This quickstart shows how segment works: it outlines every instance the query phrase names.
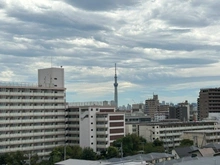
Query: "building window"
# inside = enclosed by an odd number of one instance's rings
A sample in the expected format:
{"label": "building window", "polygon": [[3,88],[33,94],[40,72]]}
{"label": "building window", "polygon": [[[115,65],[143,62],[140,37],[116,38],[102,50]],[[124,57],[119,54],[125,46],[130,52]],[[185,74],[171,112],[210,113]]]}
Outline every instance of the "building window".
{"label": "building window", "polygon": [[93,129],[90,130],[93,131]]}

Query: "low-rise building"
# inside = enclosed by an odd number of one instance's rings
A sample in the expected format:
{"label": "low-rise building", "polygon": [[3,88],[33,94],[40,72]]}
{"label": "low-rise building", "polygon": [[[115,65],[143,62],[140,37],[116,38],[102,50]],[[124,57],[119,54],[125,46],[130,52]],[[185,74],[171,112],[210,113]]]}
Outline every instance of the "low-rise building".
{"label": "low-rise building", "polygon": [[213,143],[219,143],[220,141],[220,130],[195,130],[193,131],[186,131],[182,133],[184,134],[180,137],[183,139],[189,139],[194,141],[194,145],[199,146],[197,147],[202,147],[208,144]]}
{"label": "low-rise building", "polygon": [[182,140],[181,136],[185,131],[200,130],[214,130],[217,123],[215,122],[167,122],[169,123],[163,122],[158,122],[156,123],[150,123],[140,124],[139,129],[139,136],[145,137],[144,138],[148,141],[152,142],[157,139],[158,139],[164,142],[164,147],[167,148],[173,148],[180,145],[180,141]]}

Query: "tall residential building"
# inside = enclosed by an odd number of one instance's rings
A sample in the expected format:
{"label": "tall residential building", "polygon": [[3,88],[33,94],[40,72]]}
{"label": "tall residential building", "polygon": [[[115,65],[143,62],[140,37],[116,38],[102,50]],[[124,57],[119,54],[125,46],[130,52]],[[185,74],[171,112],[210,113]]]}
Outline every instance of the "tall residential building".
{"label": "tall residential building", "polygon": [[64,76],[64,72],[63,68],[49,68],[47,69],[40,69],[38,72],[39,81],[37,85],[22,83],[0,83],[0,147],[0,154],[3,153],[13,152],[19,150],[27,152],[31,154],[37,153],[40,157],[47,156],[55,146],[64,145],[66,138],[65,134],[66,126],[66,113],[65,109],[66,103],[65,99]]}
{"label": "tall residential building", "polygon": [[125,133],[125,113],[115,112],[115,107],[107,106],[84,106],[78,107],[69,105],[68,112],[68,120],[67,122],[68,126],[67,143],[70,145],[79,145],[82,147],[88,147],[92,148],[95,152],[99,152],[106,149],[110,146],[113,141],[119,138],[124,137]]}
{"label": "tall residential building", "polygon": [[209,113],[220,113],[220,88],[208,88],[206,89],[200,89],[200,91],[198,101],[198,120],[201,120],[208,117],[209,115]]}
{"label": "tall residential building", "polygon": [[151,99],[145,100],[145,109],[146,107],[145,113],[146,113],[152,118],[154,118],[154,116],[157,112],[158,113],[159,108],[159,104],[158,95],[153,95],[153,99]]}

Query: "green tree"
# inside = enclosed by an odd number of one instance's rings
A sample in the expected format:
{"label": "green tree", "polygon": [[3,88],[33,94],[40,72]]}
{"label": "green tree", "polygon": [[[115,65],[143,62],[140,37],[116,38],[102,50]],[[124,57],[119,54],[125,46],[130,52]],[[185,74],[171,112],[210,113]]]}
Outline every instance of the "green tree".
{"label": "green tree", "polygon": [[31,165],[38,165],[39,157],[37,154],[33,154],[35,155],[31,155],[30,162],[31,160]]}
{"label": "green tree", "polygon": [[77,145],[73,146],[71,146],[72,152],[71,150],[70,156],[71,154],[71,158],[76,159],[80,159],[82,156],[82,151],[83,151],[81,147]]}
{"label": "green tree", "polygon": [[20,151],[15,151],[17,152],[9,153],[5,154],[5,160],[7,165],[26,165],[26,160],[28,160],[28,158],[24,153]]}
{"label": "green tree", "polygon": [[109,158],[118,157],[119,156],[119,152],[117,148],[112,146],[109,146],[107,149],[107,155],[106,155],[109,160]]}
{"label": "green tree", "polygon": [[0,157],[0,164],[6,164],[6,154],[1,154]]}
{"label": "green tree", "polygon": [[82,153],[82,157],[81,158],[85,160],[96,160],[96,156],[97,156],[95,152],[93,151],[94,150],[88,147],[87,147],[83,149]]}
{"label": "green tree", "polygon": [[141,150],[143,150],[143,144],[147,143],[146,142],[146,140],[142,137],[140,137],[135,134],[129,134],[124,137],[119,139],[117,139],[117,140],[113,142],[113,146],[119,148],[121,148],[121,144],[122,142],[123,150],[123,156],[133,155],[138,153]]}
{"label": "green tree", "polygon": [[163,141],[161,141],[158,139],[157,139],[153,141],[153,145],[156,146],[163,146]]}
{"label": "green tree", "polygon": [[51,164],[53,164],[57,162],[62,161],[64,157],[63,158],[64,153],[64,149],[63,146],[58,146],[60,147],[55,147],[50,154],[50,156],[49,160]]}
{"label": "green tree", "polygon": [[180,141],[180,147],[188,146],[192,146],[193,144],[193,140],[188,139],[184,139]]}
{"label": "green tree", "polygon": [[48,160],[43,160],[37,164],[40,165],[53,165],[55,164],[50,164],[52,163]]}

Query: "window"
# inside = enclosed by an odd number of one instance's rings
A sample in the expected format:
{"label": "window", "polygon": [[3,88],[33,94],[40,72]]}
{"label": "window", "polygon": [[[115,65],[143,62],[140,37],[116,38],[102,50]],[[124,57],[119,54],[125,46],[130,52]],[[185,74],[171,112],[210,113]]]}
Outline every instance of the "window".
{"label": "window", "polygon": [[54,78],[54,80],[57,80],[57,78]]}

